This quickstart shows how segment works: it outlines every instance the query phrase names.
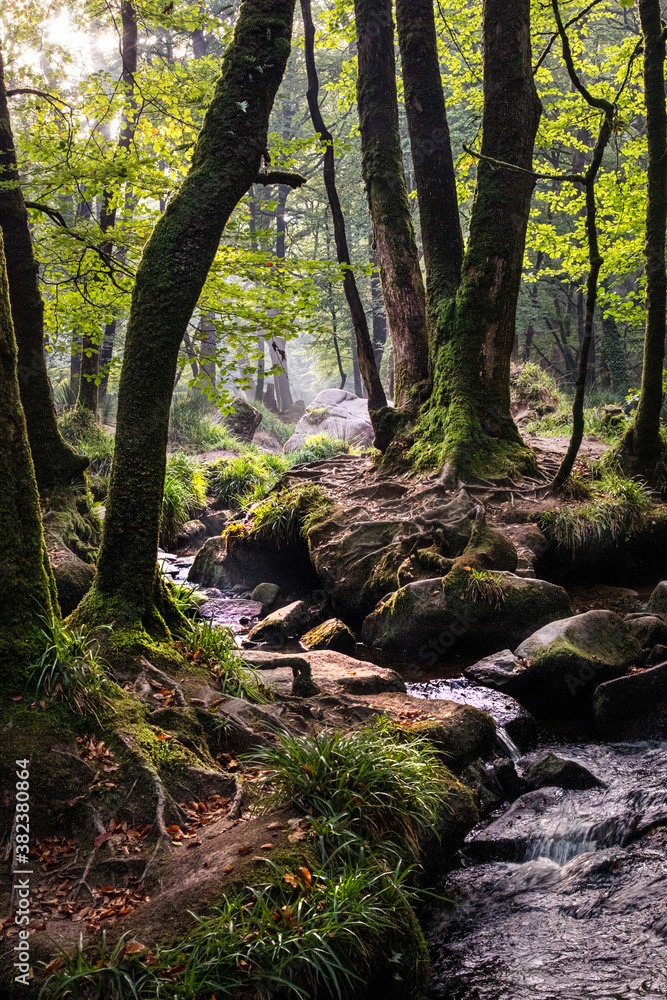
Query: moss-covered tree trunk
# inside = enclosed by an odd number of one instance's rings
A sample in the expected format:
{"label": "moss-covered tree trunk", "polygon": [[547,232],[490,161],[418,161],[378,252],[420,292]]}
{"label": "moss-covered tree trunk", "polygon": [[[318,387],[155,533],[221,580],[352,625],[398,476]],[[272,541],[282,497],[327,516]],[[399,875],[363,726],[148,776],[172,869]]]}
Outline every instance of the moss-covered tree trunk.
{"label": "moss-covered tree trunk", "polygon": [[454,167],[439,62],[433,0],[396,0],[396,17],[402,68],[406,113],[419,206],[423,253],[426,267],[426,291],[429,310],[443,298],[455,294],[459,286],[464,247],[460,223]]}
{"label": "moss-covered tree trunk", "polygon": [[27,660],[39,648],[38,615],[59,614],[55,585],[49,564],[44,541],[38,491],[18,382],[18,353],[12,320],[3,240],[0,235],[0,609],[0,666],[3,682],[19,685],[24,678],[23,671]]}
{"label": "moss-covered tree trunk", "polygon": [[21,396],[38,484],[42,488],[78,480],[89,463],[87,458],[78,454],[67,445],[60,435],[50,389],[44,353],[44,307],[39,288],[38,266],[34,256],[26,208],[20,184],[6,91],[2,55],[0,50],[0,189],[0,224],[6,249],[7,267],[12,316],[18,349],[18,371]]}
{"label": "moss-covered tree trunk", "polygon": [[315,33],[310,0],[301,0],[301,9],[304,22],[305,53],[308,82],[307,98],[313,126],[324,146],[323,175],[332,217],[338,262],[343,266],[343,287],[352,321],[355,338],[352,349],[355,378],[355,392],[360,395],[356,387],[357,369],[363,380],[368,396],[369,413],[388,405],[380,378],[365,312],[351,265],[345,222],[336,183],[334,140],[323,119],[319,103],[319,80],[316,68],[314,46]]}
{"label": "moss-covered tree trunk", "polygon": [[77,620],[95,622],[116,620],[128,624],[139,621],[156,635],[163,631],[156,563],[165,472],[169,412],[179,349],[216,252],[227,220],[258,174],[262,153],[266,146],[270,111],[288,59],[295,0],[245,0],[241,7],[233,39],[224,57],[221,74],[194,150],[190,170],[156,226],[144,250],[133,289],[119,389],[115,455],[95,584],[75,614]]}
{"label": "moss-covered tree trunk", "polygon": [[[393,21],[391,0],[355,0],[358,59],[357,95],[361,138],[362,172],[365,184],[388,321],[392,337],[395,379],[394,404],[398,407],[414,411],[427,394],[429,384],[425,294],[408,200],[399,129]],[[378,432],[378,442],[382,447],[384,435]]]}
{"label": "moss-covered tree trunk", "polygon": [[[435,306],[437,331],[432,345],[434,388],[417,427],[411,457],[418,466],[443,466],[451,479],[471,477],[497,478],[534,469],[533,453],[523,443],[510,412],[509,372],[527,226],[533,189],[532,156],[541,110],[531,71],[530,0],[484,0],[484,98],[482,147],[461,282],[455,300],[444,294]],[[503,168],[489,160],[511,163],[522,170]]]}
{"label": "moss-covered tree trunk", "polygon": [[663,397],[663,375],[667,286],[665,270],[665,236],[667,224],[667,113],[665,97],[665,42],[659,0],[639,0],[639,12],[644,44],[644,79],[648,152],[648,198],[646,216],[644,253],[646,276],[646,317],[641,394],[634,424],[625,437],[621,451],[622,464],[628,471],[652,477],[664,451],[660,434],[660,414]]}

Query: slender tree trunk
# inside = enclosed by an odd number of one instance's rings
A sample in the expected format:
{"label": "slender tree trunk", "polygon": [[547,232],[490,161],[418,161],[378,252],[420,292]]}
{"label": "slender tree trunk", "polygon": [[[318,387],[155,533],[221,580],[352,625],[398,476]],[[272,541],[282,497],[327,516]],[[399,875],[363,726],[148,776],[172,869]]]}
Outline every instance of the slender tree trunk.
{"label": "slender tree trunk", "polygon": [[[308,82],[307,98],[313,126],[324,146],[324,162],[323,166],[324,180],[332,216],[338,263],[343,266],[343,287],[350,312],[356,341],[357,366],[363,379],[368,395],[370,413],[388,405],[379,374],[378,365],[371,341],[366,316],[351,265],[346,229],[335,178],[335,154],[333,137],[324,122],[319,105],[319,83],[314,54],[314,42],[315,32],[311,9],[311,0],[301,0],[301,7],[304,23],[305,53]],[[344,382],[344,376],[341,368],[341,377]]]}
{"label": "slender tree trunk", "polygon": [[[387,340],[387,321],[381,287],[379,272],[374,270],[371,276],[372,330],[372,344],[377,368],[379,372]],[[371,261],[375,269],[378,266],[376,256],[372,248],[372,238],[371,241]]]}
{"label": "slender tree trunk", "polygon": [[217,330],[210,313],[207,312],[200,317],[198,327],[200,334],[200,348],[199,352],[200,368],[208,380],[210,387],[215,388],[216,384],[216,361],[217,339]]}
{"label": "slender tree trunk", "polygon": [[[286,339],[279,337],[273,337],[269,345],[272,364],[280,366],[282,370],[274,376],[274,381],[277,405],[279,412],[284,412],[292,406],[293,401],[291,391],[287,366]],[[286,227],[285,216],[287,199],[290,189],[285,185],[279,185],[279,191],[278,204],[276,212],[276,257],[281,260],[285,259],[286,246],[285,242],[286,234]]]}
{"label": "slender tree trunk", "polygon": [[662,26],[659,0],[639,0],[639,12],[644,44],[644,79],[648,152],[648,199],[646,217],[644,253],[646,274],[646,319],[641,392],[634,425],[624,439],[622,451],[623,464],[629,470],[648,476],[653,476],[664,449],[660,434],[660,412],[662,407],[666,298],[667,291],[665,269],[665,233],[667,225],[667,114],[665,98],[665,33]]}
{"label": "slender tree trunk", "polygon": [[[476,191],[470,221],[470,233],[462,270],[462,279],[455,301],[447,297],[438,313],[437,331],[433,343],[434,390],[419,422],[411,457],[418,466],[442,465],[453,482],[460,477],[497,478],[535,469],[533,454],[523,443],[510,412],[509,373],[526,236],[534,179],[531,173],[533,148],[541,111],[532,73],[530,35],[530,0],[484,0],[484,95],[482,157],[478,163]],[[523,170],[513,170],[492,165],[488,159],[514,164]]]}
{"label": "slender tree trunk", "polygon": [[39,614],[46,616],[59,613],[55,587],[44,542],[38,491],[18,382],[18,352],[13,328],[3,241],[0,235],[0,525],[0,608],[0,666],[5,680],[19,687],[25,682],[27,660],[39,652]]}
{"label": "slender tree trunk", "polygon": [[464,249],[460,223],[453,159],[439,64],[433,0],[396,0],[396,16],[402,68],[406,113],[418,199],[423,252],[426,269],[426,288],[429,310],[442,308],[443,301],[454,296],[459,286]]}
{"label": "slender tree trunk", "polygon": [[[395,406],[415,412],[428,393],[429,383],[425,294],[408,200],[399,128],[392,8],[392,0],[355,0],[358,58],[357,94],[361,137],[362,172],[365,183],[388,321],[392,332],[395,379]],[[376,425],[379,446],[386,444],[386,435],[379,432]]]}
{"label": "slender tree trunk", "polygon": [[21,396],[38,485],[43,488],[78,480],[89,463],[87,458],[76,453],[63,440],[59,431],[49,383],[44,352],[44,307],[39,288],[38,265],[34,256],[26,208],[21,190],[6,92],[2,54],[0,50],[0,200],[0,223],[7,254],[7,267],[13,324],[18,345],[18,373]]}
{"label": "slender tree trunk", "polygon": [[265,360],[265,344],[264,335],[258,334],[258,343],[259,355],[257,367],[257,378],[254,395],[255,401],[262,402],[264,397],[264,382]]}
{"label": "slender tree trunk", "polygon": [[[134,8],[130,0],[121,0],[122,39],[122,80],[128,107],[123,110],[119,137],[114,158],[120,153],[128,154],[135,130],[137,110],[134,95],[134,80],[137,69],[138,26]],[[77,407],[96,414],[98,409],[100,384],[100,358],[102,346],[99,340],[86,334],[83,339],[81,370]],[[103,193],[100,220],[100,229],[104,235],[115,226],[117,212],[114,191],[107,189]],[[105,240],[100,247],[101,252],[111,261],[113,246],[111,241]],[[111,332],[108,325],[103,332],[103,338]],[[113,340],[110,348],[113,352]]]}
{"label": "slender tree trunk", "polygon": [[290,50],[294,0],[246,0],[241,6],[233,39],[224,56],[222,71],[196,144],[188,174],[157,223],[143,251],[132,296],[119,391],[115,455],[95,584],[76,612],[77,620],[90,622],[114,620],[130,629],[140,623],[159,638],[170,635],[160,612],[157,554],[164,483],[170,406],[180,346],[203,287],[229,216],[257,176],[267,140],[269,118]]}

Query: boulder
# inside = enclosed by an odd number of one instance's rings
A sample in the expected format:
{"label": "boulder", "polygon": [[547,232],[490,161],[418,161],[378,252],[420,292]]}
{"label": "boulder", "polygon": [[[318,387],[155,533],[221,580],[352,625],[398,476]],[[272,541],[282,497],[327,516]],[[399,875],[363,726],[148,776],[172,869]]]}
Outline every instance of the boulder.
{"label": "boulder", "polygon": [[317,618],[319,609],[312,610],[306,601],[296,601],[273,612],[256,625],[250,632],[247,638],[253,642],[273,642],[301,636],[313,623],[313,619]]}
{"label": "boulder", "polygon": [[484,597],[468,590],[466,570],[458,568],[444,577],[417,581],[403,587],[380,602],[363,623],[362,639],[367,645],[392,652],[430,657],[434,642],[442,653],[485,654],[502,645],[515,645],[528,636],[534,627],[563,617],[571,612],[568,596],[562,588],[541,580],[524,579],[508,572],[496,573],[492,577],[497,592]]}
{"label": "boulder", "polygon": [[273,605],[277,599],[280,592],[280,587],[273,583],[267,583],[266,582],[257,585],[254,589],[251,596],[252,600],[258,602],[262,605],[263,609],[267,609]]}
{"label": "boulder", "polygon": [[308,650],[332,650],[344,653],[353,651],[356,644],[355,638],[352,632],[343,622],[336,618],[332,618],[304,634],[301,639],[301,644]]}
{"label": "boulder", "polygon": [[667,615],[667,581],[662,581],[657,584],[650,597],[647,607],[647,613],[653,615]]}
{"label": "boulder", "polygon": [[262,420],[262,414],[241,397],[234,397],[234,410],[223,418],[222,423],[238,440],[247,443],[251,442],[254,435]]}
{"label": "boulder", "polygon": [[600,683],[624,675],[631,665],[641,662],[642,652],[640,645],[620,617],[611,611],[595,610],[547,624],[522,642],[514,652],[520,663],[510,672],[503,672],[501,689],[515,697],[531,711],[542,717],[550,717],[575,714],[588,706],[591,693]]}
{"label": "boulder", "polygon": [[642,648],[652,648],[657,645],[667,645],[667,624],[662,618],[655,615],[650,615],[638,616],[634,615],[629,619],[624,619],[626,627],[630,630],[639,643]]}
{"label": "boulder", "polygon": [[556,786],[564,789],[583,790],[607,786],[584,766],[575,761],[561,758],[549,751],[523,760],[522,775],[528,791],[550,786]]}
{"label": "boulder", "polygon": [[338,652],[330,651],[316,651],[303,653],[296,656],[274,652],[244,650],[242,654],[244,660],[252,666],[263,671],[262,680],[282,697],[291,695],[294,676],[293,668],[300,665],[294,661],[306,663],[310,667],[312,682],[322,691],[333,694],[370,695],[386,692],[405,692],[405,685],[400,675],[395,671],[357,660]]}
{"label": "boulder", "polygon": [[593,708],[597,732],[605,739],[613,740],[658,738],[667,736],[667,662],[602,683],[596,690],[593,697]]}
{"label": "boulder", "polygon": [[197,553],[188,573],[188,582],[193,582],[202,587],[214,587],[225,590],[240,586],[244,591],[253,590],[257,585],[268,582],[275,584],[288,593],[312,592],[322,586],[311,564],[306,543],[302,538],[286,542],[270,535],[249,535],[246,525],[232,523],[222,535],[207,539]]}
{"label": "boulder", "polygon": [[197,543],[206,536],[206,527],[200,519],[191,520],[183,524],[179,531],[176,541],[176,548],[184,548],[192,546]]}
{"label": "boulder", "polygon": [[51,543],[49,547],[49,557],[56,584],[60,608],[63,616],[69,615],[78,605],[92,585],[95,574],[95,567],[89,563],[85,562],[63,545],[56,543]]}
{"label": "boulder", "polygon": [[473,707],[452,702],[450,711],[436,720],[427,720],[416,722],[406,726],[406,735],[426,738],[434,745],[446,766],[456,774],[461,774],[467,766],[476,760],[492,756],[496,738],[496,727],[491,717]]}
{"label": "boulder", "polygon": [[371,446],[374,439],[374,431],[368,413],[368,404],[366,400],[342,389],[325,389],[319,393],[309,405],[297,425],[293,434],[285,444],[283,450],[287,453],[294,451],[304,445],[308,437],[324,434],[336,439],[342,439],[348,444],[364,447]]}

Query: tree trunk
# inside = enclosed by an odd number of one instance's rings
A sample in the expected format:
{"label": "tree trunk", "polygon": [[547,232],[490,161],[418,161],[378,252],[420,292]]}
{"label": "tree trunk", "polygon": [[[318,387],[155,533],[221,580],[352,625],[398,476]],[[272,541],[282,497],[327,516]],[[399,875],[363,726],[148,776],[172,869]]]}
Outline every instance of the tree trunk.
{"label": "tree trunk", "polygon": [[[338,194],[335,176],[335,156],[333,136],[325,125],[319,105],[319,84],[314,55],[314,42],[315,32],[311,9],[311,0],[301,0],[301,7],[304,23],[305,53],[308,82],[307,98],[313,127],[319,135],[324,147],[323,175],[333,222],[338,263],[343,266],[343,288],[351,316],[356,342],[356,352],[355,387],[359,370],[368,394],[370,414],[388,404],[380,379],[378,365],[369,333],[367,320],[352,268],[344,218]],[[344,376],[341,367],[341,377],[344,382]]]}
{"label": "tree trunk", "polygon": [[396,15],[405,97],[405,106],[418,199],[423,252],[426,269],[426,289],[429,312],[442,307],[443,300],[454,296],[459,286],[464,249],[460,223],[454,167],[439,64],[433,0],[396,0]]}
{"label": "tree trunk", "polygon": [[43,488],[79,480],[89,463],[88,459],[72,450],[61,437],[52,400],[44,353],[44,307],[39,288],[38,265],[34,256],[26,208],[21,190],[6,92],[2,54],[0,50],[0,179],[3,183],[0,193],[0,222],[7,254],[7,267],[13,324],[18,348],[18,373],[21,396],[38,485]]}
{"label": "tree trunk", "polygon": [[217,330],[210,313],[205,313],[200,318],[198,327],[200,334],[199,342],[200,346],[199,351],[200,369],[208,380],[210,388],[216,389],[216,361],[217,339]]}
{"label": "tree trunk", "polygon": [[[121,118],[121,127],[114,159],[120,151],[128,154],[136,126],[136,106],[134,98],[134,80],[137,69],[138,26],[134,8],[130,0],[121,0],[122,37],[122,81],[130,112],[124,109]],[[86,335],[83,339],[83,346],[77,408],[88,410],[97,415],[99,400],[101,343],[95,338]],[[103,192],[99,226],[104,235],[115,226],[117,212],[114,192],[107,189]],[[114,244],[106,239],[100,246],[100,250],[111,263]],[[102,338],[111,333],[108,324],[103,332]],[[113,340],[110,347],[113,351]]]}
{"label": "tree trunk", "polygon": [[0,666],[6,679],[19,688],[25,681],[26,660],[40,652],[38,614],[48,617],[55,612],[59,616],[55,587],[44,542],[38,491],[18,382],[18,352],[13,328],[3,241],[0,235],[0,521],[2,528],[0,536]]}
{"label": "tree trunk", "polygon": [[[372,332],[372,343],[377,369],[380,370],[382,360],[387,339],[387,321],[381,287],[379,273],[374,270],[371,276]],[[374,268],[378,267],[376,256],[371,246],[371,257]]]}
{"label": "tree trunk", "polygon": [[259,402],[263,402],[264,392],[265,351],[265,341],[263,335],[258,334],[258,349],[260,353],[257,365],[257,378],[254,395],[255,400]]}
{"label": "tree trunk", "polygon": [[156,562],[163,495],[170,405],[176,373],[179,349],[213,261],[227,220],[257,175],[266,145],[270,112],[288,59],[295,0],[246,0],[241,6],[233,39],[224,56],[221,73],[194,150],[189,172],[157,223],[143,251],[133,290],[119,390],[115,455],[95,583],[75,614],[78,620],[91,622],[115,620],[129,628],[139,624],[160,638],[169,634],[159,608],[159,579]]}
{"label": "tree trunk", "polygon": [[603,315],[602,324],[602,352],[605,365],[609,374],[610,386],[613,392],[623,397],[627,395],[629,388],[629,379],[626,354],[622,338],[614,317],[610,315]]}
{"label": "tree trunk", "polygon": [[[411,457],[418,466],[442,465],[455,481],[458,477],[499,478],[535,469],[533,454],[523,443],[510,412],[509,372],[526,236],[534,179],[531,173],[533,150],[541,109],[532,75],[530,35],[530,0],[484,0],[484,95],[482,155],[478,165],[476,189],[460,286],[455,302],[447,297],[438,313],[438,324],[433,348],[434,390],[420,420]],[[492,165],[487,158],[513,164],[523,169],[513,170]]]}
{"label": "tree trunk", "polygon": [[[279,412],[284,412],[291,407],[293,402],[287,367],[286,338],[273,337],[269,344],[270,353],[272,364],[280,366],[282,370],[274,376],[276,399]],[[285,185],[279,185],[278,205],[276,211],[276,257],[280,260],[284,260],[286,248],[285,240],[286,234],[285,211],[290,188]]]}
{"label": "tree trunk", "polygon": [[427,395],[429,384],[425,294],[408,200],[399,128],[392,8],[392,0],[355,0],[358,58],[357,93],[361,139],[362,171],[368,202],[388,321],[392,334],[395,380],[395,405],[414,413]]}
{"label": "tree trunk", "polygon": [[648,151],[648,199],[646,215],[644,256],[646,273],[646,318],[641,393],[634,425],[624,439],[622,450],[623,465],[629,470],[647,476],[653,476],[664,449],[660,433],[660,412],[662,408],[666,297],[665,252],[665,233],[667,225],[667,113],[665,99],[665,77],[664,73],[665,45],[659,0],[639,0],[639,12],[644,44],[644,78]]}

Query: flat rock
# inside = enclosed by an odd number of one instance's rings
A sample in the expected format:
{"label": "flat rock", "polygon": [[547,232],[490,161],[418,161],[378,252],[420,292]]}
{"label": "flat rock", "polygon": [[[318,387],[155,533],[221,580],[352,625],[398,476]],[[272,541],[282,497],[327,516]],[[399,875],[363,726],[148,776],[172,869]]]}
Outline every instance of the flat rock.
{"label": "flat rock", "polygon": [[262,651],[243,651],[243,658],[251,665],[263,670],[262,680],[280,696],[291,696],[292,690],[294,661],[306,662],[310,667],[313,682],[322,692],[358,694],[372,694],[390,691],[405,692],[405,685],[401,676],[395,671],[357,660],[339,652],[324,650],[303,653],[296,656]]}
{"label": "flat rock", "polygon": [[583,765],[573,760],[564,759],[550,752],[546,752],[522,759],[522,776],[528,787],[532,790],[550,786],[556,786],[564,789],[583,790],[599,787],[606,787],[604,783]]}
{"label": "flat rock", "polygon": [[199,614],[206,618],[212,618],[220,624],[236,624],[243,618],[251,619],[259,617],[262,613],[262,605],[255,601],[239,598],[214,598],[208,600],[199,607]]}

